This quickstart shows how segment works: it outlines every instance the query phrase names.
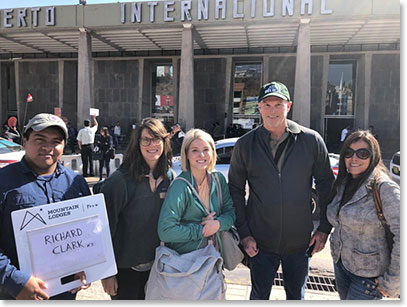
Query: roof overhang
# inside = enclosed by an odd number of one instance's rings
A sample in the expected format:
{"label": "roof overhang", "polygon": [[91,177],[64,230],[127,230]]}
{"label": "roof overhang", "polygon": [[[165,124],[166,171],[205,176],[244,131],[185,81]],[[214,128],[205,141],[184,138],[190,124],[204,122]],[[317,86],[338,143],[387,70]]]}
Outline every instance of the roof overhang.
{"label": "roof overhang", "polygon": [[[245,2],[257,3],[254,12],[251,7],[243,6],[243,0],[227,1],[225,18],[215,16],[216,9],[220,15],[223,9],[215,6],[215,0],[205,0],[193,1],[189,0],[181,3],[191,3],[191,20],[180,21],[187,16],[179,1],[159,1],[154,8],[156,12],[152,21],[150,2],[89,5],[58,6],[52,7],[0,10],[0,55],[32,53],[78,53],[79,31],[88,31],[92,36],[92,52],[181,50],[183,23],[189,23],[193,25],[195,49],[249,48],[292,47],[297,45],[298,26],[303,18],[310,19],[310,39],[311,46],[377,44],[400,44],[400,4],[398,0],[379,1],[363,0],[348,4],[346,9],[343,0],[329,0],[275,1],[273,16],[264,16],[271,13],[270,8],[263,7],[264,3],[273,4],[273,0]],[[193,6],[197,3],[208,3],[208,14],[206,20],[201,7],[202,14],[198,20],[199,11]],[[140,22],[137,21],[137,6],[140,5]],[[287,4],[293,3],[291,11]]]}

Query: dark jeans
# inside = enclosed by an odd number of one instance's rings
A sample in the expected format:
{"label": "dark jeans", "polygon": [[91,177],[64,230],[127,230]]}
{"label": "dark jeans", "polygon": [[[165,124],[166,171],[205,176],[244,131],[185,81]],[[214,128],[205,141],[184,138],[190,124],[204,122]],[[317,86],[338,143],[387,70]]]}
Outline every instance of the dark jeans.
{"label": "dark jeans", "polygon": [[284,286],[287,300],[304,300],[305,288],[308,275],[309,265],[309,258],[305,256],[305,251],[300,253],[288,255],[282,255],[271,253],[267,253],[259,249],[259,253],[254,257],[250,259],[250,269],[252,288],[250,296],[250,300],[269,300],[270,295],[274,279],[280,263],[282,266]]}
{"label": "dark jeans", "polygon": [[118,149],[119,141],[119,135],[114,134],[113,136],[114,148]]}
{"label": "dark jeans", "polygon": [[77,143],[77,141],[73,139],[68,139],[67,147],[70,149],[72,154],[75,154],[76,152],[75,147]]}
{"label": "dark jeans", "polygon": [[[83,176],[88,176],[89,173],[89,175],[93,176],[94,172],[93,171],[93,165],[92,156],[93,148],[93,144],[91,145],[86,145],[82,146],[81,151],[81,158],[83,166],[82,170],[83,174]],[[90,172],[88,173],[88,164],[89,166],[89,170]]]}
{"label": "dark jeans", "polygon": [[339,295],[341,300],[379,300],[383,297],[379,291],[377,290],[377,286],[375,282],[375,278],[360,277],[348,271],[343,265],[341,259],[338,263],[334,263],[335,280],[337,289]]}
{"label": "dark jeans", "polygon": [[101,180],[103,177],[103,167],[106,167],[106,177],[109,177],[110,173],[110,156],[108,153],[104,153],[103,155],[103,159],[101,160],[99,160],[99,176]]}
{"label": "dark jeans", "polygon": [[117,296],[111,296],[112,300],[145,300],[145,286],[149,276],[150,271],[140,272],[133,270],[129,268],[118,268],[118,273],[116,276],[118,284]]}

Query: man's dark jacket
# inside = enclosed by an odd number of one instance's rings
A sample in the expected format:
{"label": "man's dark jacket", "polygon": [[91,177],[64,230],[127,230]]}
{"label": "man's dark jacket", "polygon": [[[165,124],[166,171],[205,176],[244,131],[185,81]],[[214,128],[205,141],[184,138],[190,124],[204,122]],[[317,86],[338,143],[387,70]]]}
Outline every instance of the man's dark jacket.
{"label": "man's dark jacket", "polygon": [[[318,193],[321,217],[318,230],[326,233],[330,232],[331,227],[326,218],[327,197],[334,179],[325,143],[318,133],[288,120],[288,129],[291,140],[288,144],[280,173],[274,161],[270,145],[270,134],[262,125],[241,137],[235,145],[230,165],[229,176],[229,187],[235,205],[237,218],[235,224],[241,237],[254,236],[258,248],[270,253],[291,254],[305,251],[309,243],[313,225],[310,202],[311,204],[312,181],[314,176]],[[249,196],[246,207],[245,198],[245,188],[246,180],[248,181],[249,191]]]}

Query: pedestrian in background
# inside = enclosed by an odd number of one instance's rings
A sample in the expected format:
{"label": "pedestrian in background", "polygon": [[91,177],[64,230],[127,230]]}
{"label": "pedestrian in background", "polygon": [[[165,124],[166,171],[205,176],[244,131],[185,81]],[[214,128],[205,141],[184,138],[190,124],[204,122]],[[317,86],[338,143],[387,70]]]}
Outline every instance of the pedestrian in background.
{"label": "pedestrian in background", "polygon": [[69,147],[71,151],[71,154],[76,154],[77,134],[77,130],[76,128],[72,126],[70,122],[67,123],[68,133],[68,142],[67,147]]}
{"label": "pedestrian in background", "polygon": [[347,136],[351,133],[351,128],[353,128],[349,125],[347,125],[343,130],[342,128],[340,142],[340,146],[339,150],[341,150],[344,142]]}
{"label": "pedestrian in background", "polygon": [[[94,176],[93,167],[92,152],[93,154],[95,136],[98,127],[98,123],[94,114],[92,117],[93,121],[93,125],[94,126],[90,127],[90,122],[88,119],[84,120],[84,128],[80,129],[77,138],[78,144],[81,151],[82,168],[83,176],[86,177],[90,176],[92,177]],[[88,171],[88,165],[89,167],[89,174]]]}
{"label": "pedestrian in background", "polygon": [[[229,187],[235,205],[237,218],[235,224],[238,230],[242,244],[249,257],[252,288],[250,296],[250,300],[268,300],[278,267],[282,265],[285,292],[288,300],[298,300],[304,298],[309,266],[309,258],[304,254],[308,247],[315,245],[313,253],[318,252],[323,249],[330,230],[330,225],[326,219],[326,200],[334,178],[325,144],[320,135],[315,131],[299,125],[286,118],[292,104],[288,90],[285,85],[279,82],[272,82],[261,86],[258,107],[262,118],[263,124],[247,133],[236,142],[231,159],[229,174]],[[312,181],[314,177],[319,196],[320,222],[317,230],[313,233],[313,227],[311,203]],[[247,181],[249,188],[247,207],[245,198]]]}
{"label": "pedestrian in background", "polygon": [[[338,175],[333,186],[330,196],[330,202],[327,209],[327,217],[334,229],[330,239],[331,252],[334,262],[335,279],[337,290],[341,300],[369,300],[380,299],[384,296],[397,297],[400,293],[400,187],[391,180],[388,172],[382,161],[379,144],[373,135],[367,131],[356,131],[346,138],[340,154]],[[385,230],[378,218],[373,192],[373,184],[377,183],[384,216],[394,237],[391,252],[386,239]]]}
{"label": "pedestrian in background", "polygon": [[377,134],[373,125],[369,125],[368,130],[378,141],[378,134]]}
{"label": "pedestrian in background", "polygon": [[199,129],[192,129],[187,132],[181,148],[181,164],[182,172],[179,176],[191,183],[198,193],[200,201],[184,181],[176,180],[168,192],[161,210],[158,225],[158,233],[161,240],[170,248],[181,254],[189,253],[207,245],[209,238],[214,238],[216,249],[221,252],[222,248],[219,235],[220,231],[228,231],[235,221],[235,212],[225,177],[221,173],[217,172],[222,189],[222,197],[223,201],[221,205],[216,192],[216,184],[212,172],[216,172],[214,168],[216,161],[216,152],[213,139],[209,134]]}
{"label": "pedestrian in background", "polygon": [[2,137],[3,137],[13,142],[18,144],[22,144],[22,138],[21,133],[17,126],[17,118],[14,116],[10,116],[7,121],[3,126]]}
{"label": "pedestrian in background", "polygon": [[[83,177],[66,168],[59,162],[68,136],[67,127],[61,118],[52,114],[41,113],[34,116],[24,128],[23,143],[25,154],[21,161],[9,165],[0,169],[0,299],[37,300],[49,299],[48,295],[44,291],[46,285],[44,281],[35,276],[23,271],[19,268],[11,217],[11,212],[18,210],[90,195],[89,187]],[[56,300],[70,300],[75,299],[76,293],[65,292],[50,298]],[[86,285],[86,276],[82,273],[80,277],[82,284]],[[74,290],[73,292],[89,287],[88,285]]]}
{"label": "pedestrian in background", "polygon": [[145,118],[132,134],[129,144],[124,155],[123,163],[117,171],[104,181],[101,191],[104,195],[118,271],[117,275],[102,280],[102,284],[105,291],[114,300],[145,300],[145,287],[155,255],[155,250],[160,243],[157,231],[157,224],[162,204],[174,173],[170,168],[172,164],[172,157],[169,136],[164,126],[158,119]]}
{"label": "pedestrian in background", "polygon": [[185,134],[182,130],[180,124],[176,123],[171,128],[171,145],[172,151],[174,156],[179,155],[183,142]]}
{"label": "pedestrian in background", "polygon": [[115,125],[113,130],[114,134],[113,137],[114,135],[114,146],[117,150],[118,149],[119,141],[121,133],[121,130],[120,123],[121,122],[117,121],[116,125]]}
{"label": "pedestrian in background", "polygon": [[113,146],[113,139],[110,135],[107,127],[103,127],[100,131],[100,137],[97,142],[97,147],[98,145],[100,152],[101,150],[101,157],[99,161],[99,180],[103,180],[103,167],[106,167],[106,177],[109,177],[110,173],[110,161],[111,157],[110,152]]}

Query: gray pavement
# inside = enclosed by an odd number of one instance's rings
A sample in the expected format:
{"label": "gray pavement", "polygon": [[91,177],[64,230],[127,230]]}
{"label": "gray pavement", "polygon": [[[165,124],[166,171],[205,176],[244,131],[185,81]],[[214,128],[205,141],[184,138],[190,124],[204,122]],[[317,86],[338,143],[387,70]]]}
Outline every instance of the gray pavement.
{"label": "gray pavement", "polygon": [[[231,272],[225,271],[225,278],[227,286],[226,296],[226,300],[249,300],[251,288],[250,281],[250,275],[249,270],[242,265]],[[110,297],[104,292],[100,281],[92,283],[91,288],[79,292],[77,296],[77,300],[110,300]],[[311,290],[306,290],[305,297],[306,300],[340,300],[336,292],[334,293]],[[285,293],[283,287],[279,286],[274,286],[269,300],[285,300]]]}
{"label": "gray pavement", "polygon": [[[249,300],[251,288],[250,275],[249,269],[242,265],[239,265],[235,270],[231,271],[224,270],[226,285],[227,283],[226,300]],[[324,251],[315,255],[311,258],[310,267],[312,270],[324,273],[332,273],[332,261],[330,257],[329,249],[325,249]],[[110,300],[110,297],[104,292],[100,281],[92,283],[91,288],[79,292],[77,298],[79,300]],[[305,300],[340,300],[336,292],[319,291],[306,289]],[[269,300],[285,300],[285,292],[282,286],[274,286]],[[100,179],[97,177],[87,177],[86,180],[91,188],[96,182]]]}
{"label": "gray pavement", "polygon": [[[250,276],[250,272],[248,268],[242,265],[238,265],[236,269],[232,271],[224,270],[226,285],[227,283],[226,300],[249,300],[251,288]],[[330,255],[330,249],[328,243],[324,249],[324,250],[314,255],[310,261],[310,276],[325,276],[333,278],[333,266],[332,259]],[[104,292],[100,281],[92,283],[91,287],[78,293],[77,300],[110,300],[110,297]],[[334,292],[306,289],[305,294],[305,300],[339,300],[338,292]],[[285,292],[282,286],[278,286],[274,285],[270,296],[270,300],[285,300]],[[86,180],[91,188],[92,186],[99,181],[98,177],[87,177]]]}

